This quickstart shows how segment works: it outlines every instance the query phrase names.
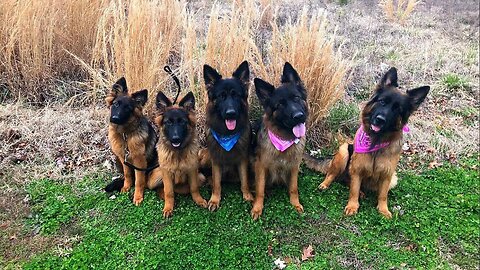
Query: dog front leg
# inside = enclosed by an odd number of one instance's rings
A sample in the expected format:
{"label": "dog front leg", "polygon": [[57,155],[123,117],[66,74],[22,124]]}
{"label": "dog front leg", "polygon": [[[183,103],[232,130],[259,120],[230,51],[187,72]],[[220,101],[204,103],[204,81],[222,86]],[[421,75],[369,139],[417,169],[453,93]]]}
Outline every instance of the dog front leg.
{"label": "dog front leg", "polygon": [[344,210],[344,213],[348,216],[354,215],[358,212],[359,204],[359,196],[360,192],[361,182],[360,176],[356,173],[352,173],[351,176],[350,188],[349,195],[349,199],[347,204]]}
{"label": "dog front leg", "polygon": [[244,159],[246,160],[242,160],[238,170],[241,182],[241,190],[243,195],[243,199],[250,202],[253,201],[253,196],[250,191],[248,180],[248,159]]}
{"label": "dog front leg", "polygon": [[290,203],[294,206],[298,213],[303,213],[303,207],[300,203],[299,201],[298,186],[298,180],[299,164],[298,166],[294,166],[291,170],[289,185],[289,189]]}
{"label": "dog front leg", "polygon": [[212,186],[212,194],[210,199],[208,203],[208,208],[210,211],[214,211],[219,208],[220,201],[221,197],[221,169],[219,165],[212,161],[212,179],[213,177]]}
{"label": "dog front leg", "polygon": [[[146,172],[143,171],[135,170],[135,190],[134,194],[133,203],[137,206],[139,206],[142,202],[144,198],[144,191],[146,184]],[[142,156],[140,156],[132,159],[135,165],[136,166],[140,168],[145,168],[147,167],[147,163],[146,159]]]}
{"label": "dog front leg", "polygon": [[164,193],[164,198],[165,202],[163,210],[163,217],[166,218],[170,217],[173,213],[174,203],[174,176],[171,172],[165,171],[163,175]]}
{"label": "dog front leg", "polygon": [[191,196],[195,203],[203,208],[207,208],[207,203],[205,199],[203,198],[199,192],[198,169],[194,169],[196,170],[191,170],[189,173],[189,183]]}
{"label": "dog front leg", "polygon": [[392,214],[391,213],[388,209],[387,198],[390,184],[392,176],[387,176],[389,177],[385,177],[382,181],[380,181],[378,189],[378,201],[377,208],[380,213],[385,217],[388,219],[392,218]]}
{"label": "dog front leg", "polygon": [[133,184],[134,181],[133,180],[134,175],[133,174],[133,170],[129,167],[122,161],[121,163],[123,168],[124,177],[124,181],[122,189],[121,187],[121,192],[128,192]]}
{"label": "dog front leg", "polygon": [[255,198],[251,212],[251,215],[254,220],[258,219],[261,215],[263,210],[265,191],[265,176],[266,172],[265,168],[263,164],[259,159],[255,163],[255,192],[256,190]]}

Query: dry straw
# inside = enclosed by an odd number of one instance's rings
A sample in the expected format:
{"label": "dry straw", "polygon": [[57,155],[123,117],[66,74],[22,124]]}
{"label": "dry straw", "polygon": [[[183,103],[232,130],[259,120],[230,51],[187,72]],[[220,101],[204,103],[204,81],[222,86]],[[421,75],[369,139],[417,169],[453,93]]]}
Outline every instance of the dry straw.
{"label": "dry straw", "polygon": [[[163,69],[164,64],[171,64],[182,81],[183,87],[193,91],[198,99],[199,109],[202,110],[205,104],[205,90],[203,86],[202,66],[206,63],[216,68],[225,76],[229,76],[242,61],[249,60],[253,75],[275,83],[279,81],[281,70],[285,61],[290,61],[299,72],[308,91],[311,111],[311,124],[317,125],[332,105],[343,93],[347,65],[335,48],[335,39],[327,30],[327,19],[324,13],[315,11],[310,12],[305,7],[297,19],[277,19],[278,3],[270,0],[235,0],[229,7],[222,4],[213,4],[205,22],[204,17],[187,9],[186,1],[156,0],[119,0],[63,1],[46,0],[28,1],[5,0],[0,2],[0,70],[5,76],[0,77],[0,83],[6,84],[17,100],[24,98],[30,101],[54,100],[60,96],[80,98],[83,104],[99,101],[113,82],[121,76],[125,76],[131,92],[145,88],[149,90],[152,96],[159,90],[168,90],[172,84]],[[250,101],[255,105],[256,99],[251,88]],[[76,82],[80,88],[71,87],[71,82]]]}
{"label": "dry straw", "polygon": [[386,17],[389,21],[396,22],[403,24],[405,23],[409,16],[414,10],[415,8],[421,1],[417,0],[380,0],[379,5],[382,9]]}
{"label": "dry straw", "polygon": [[279,82],[284,62],[289,61],[299,73],[307,90],[310,110],[310,125],[314,126],[320,123],[323,118],[327,115],[328,111],[333,105],[344,93],[345,76],[348,69],[348,62],[342,59],[340,52],[335,47],[334,36],[328,34],[327,29],[327,18],[325,13],[320,10],[310,15],[305,7],[296,21],[288,20],[286,24],[281,27],[277,24],[273,24],[273,28],[271,44],[267,51],[266,58],[267,65],[264,61],[257,61],[259,64],[258,69],[260,72],[261,76],[274,83]]}

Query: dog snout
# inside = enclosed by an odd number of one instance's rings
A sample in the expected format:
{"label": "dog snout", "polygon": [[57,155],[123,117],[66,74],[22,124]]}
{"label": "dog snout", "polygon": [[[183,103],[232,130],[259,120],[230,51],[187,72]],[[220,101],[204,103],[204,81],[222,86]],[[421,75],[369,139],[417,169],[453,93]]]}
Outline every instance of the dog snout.
{"label": "dog snout", "polygon": [[383,125],[386,121],[385,117],[381,115],[377,115],[375,118],[375,124],[379,125]]}
{"label": "dog snout", "polygon": [[174,143],[180,143],[181,141],[181,139],[179,135],[178,134],[174,134],[171,139],[171,142]]}
{"label": "dog snout", "polygon": [[293,114],[293,119],[297,121],[304,121],[305,117],[305,114],[302,112],[297,112]]}
{"label": "dog snout", "polygon": [[110,119],[111,122],[114,123],[118,124],[120,121],[120,116],[118,115],[112,115]]}
{"label": "dog snout", "polygon": [[225,113],[227,119],[231,119],[236,117],[236,111],[234,109],[230,108],[231,109],[227,109]]}

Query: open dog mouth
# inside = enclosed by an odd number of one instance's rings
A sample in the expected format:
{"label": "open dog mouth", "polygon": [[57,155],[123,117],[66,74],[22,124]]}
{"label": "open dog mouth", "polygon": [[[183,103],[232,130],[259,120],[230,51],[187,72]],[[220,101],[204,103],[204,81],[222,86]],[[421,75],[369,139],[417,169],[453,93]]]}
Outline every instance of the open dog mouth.
{"label": "open dog mouth", "polygon": [[373,130],[375,132],[379,132],[380,131],[382,127],[380,126],[376,126],[378,125],[371,124],[370,126],[371,130]]}
{"label": "open dog mouth", "polygon": [[181,145],[180,141],[179,143],[173,143],[172,141],[172,146],[176,148],[177,148]]}
{"label": "open dog mouth", "polygon": [[226,126],[228,130],[234,130],[236,127],[236,120],[234,119],[226,119],[225,122]]}
{"label": "open dog mouth", "polygon": [[306,128],[305,123],[301,123],[299,124],[298,124],[292,128],[292,131],[295,136],[295,137],[299,138],[304,137],[306,132]]}

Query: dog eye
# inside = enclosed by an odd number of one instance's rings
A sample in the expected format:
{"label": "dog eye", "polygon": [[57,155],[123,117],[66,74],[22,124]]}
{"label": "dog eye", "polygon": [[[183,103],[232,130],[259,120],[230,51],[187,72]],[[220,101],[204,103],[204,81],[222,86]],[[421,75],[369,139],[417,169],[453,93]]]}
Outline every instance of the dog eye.
{"label": "dog eye", "polygon": [[299,102],[300,101],[300,97],[296,96],[294,96],[293,99],[294,102]]}
{"label": "dog eye", "polygon": [[379,100],[379,102],[381,106],[385,106],[386,104],[385,100]]}
{"label": "dog eye", "polygon": [[165,125],[171,125],[174,123],[169,119],[168,119],[165,121]]}

